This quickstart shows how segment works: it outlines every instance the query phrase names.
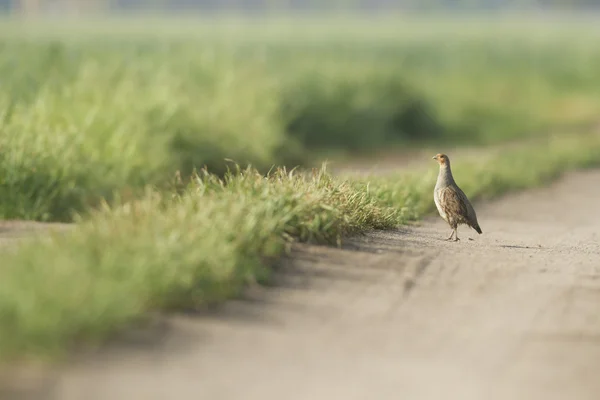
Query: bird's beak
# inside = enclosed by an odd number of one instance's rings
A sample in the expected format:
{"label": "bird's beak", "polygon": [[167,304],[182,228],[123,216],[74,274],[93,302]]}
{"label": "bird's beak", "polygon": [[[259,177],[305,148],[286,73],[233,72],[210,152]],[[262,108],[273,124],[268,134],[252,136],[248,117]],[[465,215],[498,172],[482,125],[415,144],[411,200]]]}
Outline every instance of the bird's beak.
{"label": "bird's beak", "polygon": [[437,156],[433,156],[432,159],[436,160],[437,158]]}

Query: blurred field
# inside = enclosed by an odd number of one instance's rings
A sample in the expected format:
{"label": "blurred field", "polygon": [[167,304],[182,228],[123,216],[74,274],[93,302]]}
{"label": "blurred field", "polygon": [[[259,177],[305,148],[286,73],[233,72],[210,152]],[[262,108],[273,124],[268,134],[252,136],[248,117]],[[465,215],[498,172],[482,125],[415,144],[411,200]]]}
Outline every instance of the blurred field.
{"label": "blurred field", "polygon": [[81,211],[117,194],[130,198],[147,185],[164,185],[179,169],[184,175],[206,164],[212,172],[223,173],[227,158],[265,170],[275,164],[309,164],[327,155],[397,146],[417,146],[421,143],[488,144],[595,122],[600,108],[600,51],[595,44],[600,33],[591,20],[496,19],[445,19],[432,17],[426,19],[332,20],[225,20],[163,19],[84,21],[19,21],[7,19],[0,22],[0,70],[3,80],[0,96],[0,217],[70,221],[73,210]]}
{"label": "blurred field", "polygon": [[[600,50],[594,45],[600,32],[587,21],[426,20],[325,21],[267,21],[262,25],[231,21],[219,25],[198,21],[92,22],[44,22],[36,26],[5,20],[0,27],[0,71],[5,79],[0,94],[0,219],[71,220],[73,211],[89,213],[73,233],[38,240],[4,256],[0,273],[0,358],[58,354],[75,342],[94,343],[153,311],[200,307],[236,295],[247,283],[267,280],[270,260],[282,254],[290,240],[335,243],[348,234],[374,228],[389,228],[412,221],[433,209],[431,195],[436,169],[385,177],[340,179],[323,171],[291,173],[289,168],[263,174],[272,164],[314,164],[324,155],[427,146],[481,145],[477,159],[458,159],[453,165],[461,186],[470,197],[479,199],[548,182],[567,170],[599,164],[600,135],[584,126],[596,124],[600,107]],[[258,167],[226,175],[226,158]],[[528,138],[502,152],[493,151],[494,144]],[[189,181],[193,168],[205,165],[219,176],[204,172]]]}

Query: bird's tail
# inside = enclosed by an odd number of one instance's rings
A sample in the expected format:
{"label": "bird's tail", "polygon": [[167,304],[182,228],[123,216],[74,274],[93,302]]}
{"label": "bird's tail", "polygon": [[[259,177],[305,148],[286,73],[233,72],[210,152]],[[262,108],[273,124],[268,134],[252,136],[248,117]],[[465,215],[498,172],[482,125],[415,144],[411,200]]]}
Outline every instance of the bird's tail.
{"label": "bird's tail", "polygon": [[482,234],[482,231],[479,225],[477,223],[473,228],[480,234]]}

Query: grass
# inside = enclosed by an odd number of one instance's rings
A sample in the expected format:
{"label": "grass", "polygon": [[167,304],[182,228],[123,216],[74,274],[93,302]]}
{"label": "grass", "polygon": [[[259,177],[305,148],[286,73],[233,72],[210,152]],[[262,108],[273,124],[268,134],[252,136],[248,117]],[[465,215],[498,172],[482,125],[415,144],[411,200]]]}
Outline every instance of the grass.
{"label": "grass", "polygon": [[0,218],[18,218],[48,221],[70,221],[74,211],[82,212],[120,196],[138,197],[146,185],[163,186],[177,170],[186,175],[206,164],[212,172],[225,173],[225,158],[266,171],[273,165],[311,165],[316,154],[371,151],[390,146],[419,146],[425,143],[462,143],[488,145],[545,133],[549,127],[565,129],[595,121],[600,110],[600,51],[596,45],[600,30],[590,21],[549,20],[448,20],[432,19],[332,20],[266,20],[258,24],[235,20],[211,21],[193,19],[170,21],[36,21],[34,26],[22,21],[0,20],[0,71],[4,77],[0,103]]}
{"label": "grass", "polygon": [[[250,282],[266,282],[272,260],[282,255],[292,240],[336,244],[346,235],[376,228],[387,228],[418,219],[432,209],[431,193],[436,168],[389,177],[339,179],[322,170],[307,172],[283,168],[264,174],[273,165],[311,164],[315,156],[336,151],[365,152],[393,146],[493,145],[526,137],[527,141],[503,151],[482,150],[478,161],[454,160],[453,167],[461,186],[473,200],[545,183],[566,170],[598,164],[600,137],[596,132],[575,133],[574,127],[595,122],[600,108],[600,51],[595,44],[600,32],[591,21],[511,21],[379,20],[377,24],[345,21],[215,25],[192,20],[154,23],[152,30],[129,21],[97,22],[41,22],[35,26],[0,20],[0,71],[5,78],[0,96],[0,218],[78,221],[73,232],[37,239],[3,256],[0,271],[0,360],[59,356],[74,344],[94,345],[153,312],[200,307],[235,296]],[[224,158],[235,159],[243,167],[228,174]],[[201,165],[208,165],[211,173],[192,174]],[[187,183],[180,181],[171,181],[176,172]]]}
{"label": "grass", "polygon": [[[330,176],[324,169],[302,174],[281,169],[265,176],[252,169],[238,170],[222,179],[207,173],[198,175],[179,196],[150,191],[140,200],[102,209],[69,233],[36,240],[3,257],[0,275],[0,359],[7,360],[28,356],[41,358],[58,356],[75,343],[99,344],[109,336],[144,318],[151,312],[201,307],[237,295],[249,282],[263,282],[268,279],[270,262],[285,252],[286,246],[291,240],[336,244],[345,236],[375,228],[385,229],[414,220],[432,210],[431,193],[437,170],[433,164],[426,173],[411,172],[394,177],[344,180]],[[598,164],[597,153],[600,149],[600,135],[594,134],[558,135],[540,143],[481,158],[476,162],[455,162],[454,169],[465,192],[474,199],[488,198],[513,190],[539,185],[556,177],[566,170]]]}

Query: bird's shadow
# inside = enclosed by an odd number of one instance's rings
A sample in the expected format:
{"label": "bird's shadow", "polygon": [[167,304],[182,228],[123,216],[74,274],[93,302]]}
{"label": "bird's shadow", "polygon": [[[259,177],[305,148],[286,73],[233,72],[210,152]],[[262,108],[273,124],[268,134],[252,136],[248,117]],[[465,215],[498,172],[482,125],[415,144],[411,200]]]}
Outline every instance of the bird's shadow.
{"label": "bird's shadow", "polygon": [[461,239],[457,241],[445,239],[439,238],[433,239],[438,242],[455,243],[459,243],[463,241],[476,241],[475,239],[471,238]]}
{"label": "bird's shadow", "polygon": [[499,245],[497,246],[502,248],[519,249],[526,249],[535,250],[542,249],[542,247],[540,246],[534,247],[536,246],[531,246],[513,245]]}

